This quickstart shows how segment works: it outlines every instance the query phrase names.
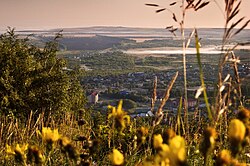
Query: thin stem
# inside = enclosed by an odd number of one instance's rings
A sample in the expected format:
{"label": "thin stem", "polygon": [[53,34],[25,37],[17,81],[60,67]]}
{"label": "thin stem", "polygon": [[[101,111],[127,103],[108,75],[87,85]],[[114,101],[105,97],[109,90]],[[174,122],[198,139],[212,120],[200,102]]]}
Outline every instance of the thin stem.
{"label": "thin stem", "polygon": [[207,95],[206,90],[206,86],[204,81],[204,77],[201,63],[200,52],[200,48],[198,34],[196,29],[195,31],[195,38],[196,44],[197,58],[200,72],[200,76],[201,86],[203,89],[204,100],[205,102],[208,113],[208,116],[210,120],[210,122],[213,122],[213,118],[212,113],[210,109],[210,105],[209,104]]}
{"label": "thin stem", "polygon": [[181,114],[182,104],[182,100],[183,100],[181,96],[178,109],[177,120],[178,134],[179,135],[181,135]]}
{"label": "thin stem", "polygon": [[187,139],[189,134],[188,117],[188,104],[187,100],[188,102],[187,89],[187,76],[186,72],[187,74],[186,67],[186,47],[185,36],[184,23],[186,11],[185,6],[185,2],[186,1],[182,0],[182,21],[180,23],[181,34],[182,38],[183,60],[183,67],[184,83],[184,109],[186,113],[185,122],[187,137]]}
{"label": "thin stem", "polygon": [[[216,116],[218,116],[218,114],[222,105],[221,100],[222,102],[221,98],[222,100],[222,95],[220,91],[221,90],[219,90],[222,85],[223,68],[224,64],[225,64],[226,58],[228,56],[228,52],[227,50],[224,54],[223,51],[224,53],[224,48],[227,42],[228,42],[228,38],[227,38],[226,34],[228,30],[228,23],[227,19],[228,17],[226,13],[226,11],[225,11],[224,18],[226,21],[225,20],[224,31],[223,38],[222,42],[221,53],[219,60],[218,69],[218,90],[217,94],[218,93],[216,97],[215,108]],[[218,120],[216,120],[215,123],[217,123],[216,121]],[[228,9],[224,9],[226,10]],[[216,0],[215,1],[216,3]]]}
{"label": "thin stem", "polygon": [[207,166],[208,164],[208,153],[206,153],[204,157],[204,166]]}
{"label": "thin stem", "polygon": [[226,18],[226,17],[222,8],[217,1],[218,0],[214,0],[215,3],[219,9],[222,14],[224,18],[225,20]]}

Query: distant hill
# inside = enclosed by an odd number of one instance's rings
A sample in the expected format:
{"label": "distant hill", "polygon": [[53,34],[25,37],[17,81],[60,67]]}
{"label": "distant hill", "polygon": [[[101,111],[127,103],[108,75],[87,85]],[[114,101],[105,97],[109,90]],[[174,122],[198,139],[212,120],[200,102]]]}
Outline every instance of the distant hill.
{"label": "distant hill", "polygon": [[[59,42],[63,47],[64,45],[64,49],[71,50],[101,50],[118,46],[123,42],[133,42],[133,40],[117,37],[113,37],[97,35],[96,36],[90,37],[73,37],[75,36],[67,37],[67,36],[60,39],[59,38]],[[45,39],[50,40],[54,39],[51,37],[45,37]]]}
{"label": "distant hill", "polygon": [[[110,27],[98,26],[96,27],[70,28],[66,28],[62,30],[63,37],[60,41],[60,48],[70,50],[101,50],[114,47],[123,49],[136,48],[161,47],[168,46],[178,46],[176,43],[182,43],[179,42],[180,38],[174,36],[167,30],[163,28],[140,28],[118,27]],[[44,43],[53,39],[56,33],[57,33],[62,29],[53,29],[49,30],[29,30],[17,31],[17,33],[23,35],[34,34],[30,39],[33,44],[40,45]],[[217,45],[221,44],[222,34],[223,36],[224,29],[214,28],[202,28],[197,30],[201,39],[203,46],[212,44]],[[230,41],[235,42],[250,42],[250,29],[244,30],[234,38]],[[188,36],[192,29],[186,29],[186,35]],[[175,33],[180,37],[180,32],[178,31]]]}

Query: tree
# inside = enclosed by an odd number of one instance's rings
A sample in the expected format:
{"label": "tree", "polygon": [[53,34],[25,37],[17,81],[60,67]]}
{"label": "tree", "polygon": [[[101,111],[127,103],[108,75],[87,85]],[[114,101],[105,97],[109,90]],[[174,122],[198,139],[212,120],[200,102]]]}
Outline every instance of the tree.
{"label": "tree", "polygon": [[57,58],[56,53],[57,53],[58,43],[56,42],[57,36],[54,41],[46,43],[45,48],[39,48],[27,43],[28,38],[22,38],[15,34],[11,28],[8,32],[0,36],[0,110],[0,114],[7,114],[12,113],[15,115],[27,116],[32,111],[37,114],[44,112],[47,115],[54,113],[58,113],[62,111],[76,110],[82,107],[85,101],[84,98],[83,91],[78,80],[77,71],[73,71],[65,70],[66,66],[66,61],[62,59]]}
{"label": "tree", "polygon": [[124,99],[123,102],[123,108],[126,109],[132,109],[137,107],[136,101],[135,103],[133,100],[129,99]]}

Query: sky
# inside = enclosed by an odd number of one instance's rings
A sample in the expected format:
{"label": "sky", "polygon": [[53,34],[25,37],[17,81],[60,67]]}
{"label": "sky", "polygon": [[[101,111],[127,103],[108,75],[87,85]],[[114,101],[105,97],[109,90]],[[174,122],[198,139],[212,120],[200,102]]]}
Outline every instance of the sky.
{"label": "sky", "polygon": [[[169,4],[175,1],[173,0],[0,0],[0,30],[5,30],[8,26],[16,28],[17,30],[30,29],[45,29],[58,28],[79,27],[102,26],[119,26],[130,27],[163,28],[170,25],[178,26],[172,19],[172,14],[167,11],[155,13],[155,8],[144,5],[147,3],[156,3],[163,7],[166,7],[175,13],[177,17],[181,16],[180,9],[180,4],[170,7]],[[214,0],[210,0],[210,5],[197,12],[192,11],[188,11],[185,22],[185,27],[191,28],[195,27],[222,28],[224,25],[224,17],[219,7],[215,4]],[[250,0],[242,0],[241,9],[239,17],[246,16],[246,20],[250,18],[250,12],[248,11],[250,6]],[[217,0],[221,7],[224,8],[223,4],[224,0]],[[250,28],[249,24],[247,28]]]}

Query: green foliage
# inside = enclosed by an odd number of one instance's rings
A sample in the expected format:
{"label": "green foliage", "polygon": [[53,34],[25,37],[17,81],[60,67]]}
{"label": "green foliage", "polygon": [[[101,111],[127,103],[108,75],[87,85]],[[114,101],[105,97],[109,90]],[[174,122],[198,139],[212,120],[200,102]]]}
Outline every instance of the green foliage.
{"label": "green foliage", "polygon": [[84,96],[78,80],[77,71],[69,71],[65,70],[66,66],[66,62],[62,59],[58,59],[56,54],[57,50],[57,44],[56,40],[52,42],[47,43],[45,47],[40,49],[27,43],[28,39],[27,38],[23,39],[14,34],[14,30],[10,30],[0,37],[0,69],[1,67],[0,76],[0,106],[1,114],[7,114],[12,113],[19,116],[28,116],[32,111],[38,114],[39,113],[45,112],[47,115],[51,113],[59,113],[60,111],[75,110],[83,106],[84,102]]}
{"label": "green foliage", "polygon": [[147,66],[170,66],[169,62],[169,58],[167,57],[158,57],[148,56],[150,57],[146,57],[142,59],[138,60],[136,64],[138,65]]}
{"label": "green foliage", "polygon": [[82,61],[86,66],[90,66],[94,68],[92,69],[105,70],[121,70],[134,68],[135,66],[134,58],[131,56],[129,56],[121,52],[109,52],[101,54],[98,53],[91,56],[83,57]]}
{"label": "green foliage", "polygon": [[[146,102],[147,100],[148,99],[144,96],[139,94],[132,93],[126,94],[122,94],[120,91],[116,90],[109,90],[108,88],[108,91],[104,92],[102,95],[106,97],[117,99],[127,99],[134,102]],[[129,103],[133,105],[135,104]]]}
{"label": "green foliage", "polygon": [[123,105],[124,109],[132,109],[137,107],[136,101],[135,103],[133,100],[129,99],[124,99],[123,101]]}

